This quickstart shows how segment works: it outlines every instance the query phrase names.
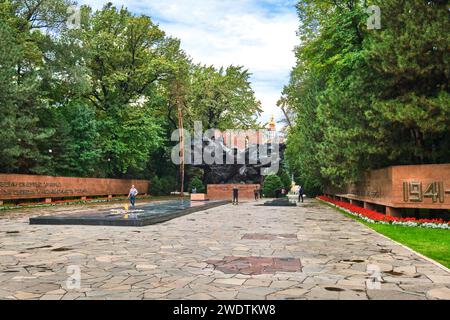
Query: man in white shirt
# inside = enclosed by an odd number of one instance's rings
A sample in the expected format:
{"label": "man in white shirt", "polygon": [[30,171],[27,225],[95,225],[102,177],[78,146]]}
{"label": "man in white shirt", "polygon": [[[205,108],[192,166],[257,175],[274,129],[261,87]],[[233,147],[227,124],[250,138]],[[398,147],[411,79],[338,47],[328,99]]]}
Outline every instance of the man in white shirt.
{"label": "man in white shirt", "polygon": [[138,195],[138,191],[133,184],[132,186],[129,193],[128,198],[130,199],[130,203],[133,208],[135,207],[136,196]]}

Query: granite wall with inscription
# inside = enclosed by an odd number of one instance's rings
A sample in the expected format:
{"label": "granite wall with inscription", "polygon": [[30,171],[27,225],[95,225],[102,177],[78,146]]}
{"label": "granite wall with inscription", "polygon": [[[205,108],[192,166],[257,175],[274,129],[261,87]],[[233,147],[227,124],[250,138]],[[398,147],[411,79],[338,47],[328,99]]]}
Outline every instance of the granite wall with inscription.
{"label": "granite wall with inscription", "polygon": [[141,194],[148,193],[150,182],[146,180],[103,179],[91,178],[76,178],[13,174],[0,174],[0,200],[28,199],[51,198],[94,196],[113,195],[127,195],[131,185],[134,184]]}
{"label": "granite wall with inscription", "polygon": [[397,208],[450,209],[450,164],[435,164],[431,165],[395,166],[383,169],[370,171],[356,184],[339,189],[335,188],[328,188],[325,193],[340,196],[350,199],[364,201],[371,203]]}

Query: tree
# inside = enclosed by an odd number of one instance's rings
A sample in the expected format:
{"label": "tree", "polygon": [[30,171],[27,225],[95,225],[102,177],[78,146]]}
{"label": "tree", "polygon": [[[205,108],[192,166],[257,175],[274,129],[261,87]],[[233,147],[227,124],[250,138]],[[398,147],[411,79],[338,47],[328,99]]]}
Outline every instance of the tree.
{"label": "tree", "polygon": [[175,181],[174,177],[168,176],[160,178],[156,175],[151,177],[151,186],[150,191],[152,195],[157,196],[161,196],[170,195],[171,192],[175,190],[176,181]]}
{"label": "tree", "polygon": [[398,164],[438,163],[449,161],[448,147],[450,142],[443,132],[449,128],[448,59],[444,53],[448,42],[448,35],[439,31],[448,28],[447,10],[443,1],[370,1],[382,7],[382,30],[368,30],[366,26],[367,16],[364,5],[358,2],[338,1],[300,1],[297,6],[302,26],[298,33],[303,43],[296,49],[297,64],[292,73],[290,83],[284,90],[284,101],[295,114],[295,124],[290,130],[287,145],[286,157],[292,170],[304,183],[306,189],[319,191],[326,185],[340,186],[356,181],[367,170]]}
{"label": "tree", "polygon": [[203,183],[199,177],[196,176],[192,178],[189,185],[189,191],[191,191],[195,188],[198,194],[199,193],[205,193],[205,187]]}
{"label": "tree", "polygon": [[90,106],[82,104],[81,102],[74,101],[57,108],[50,108],[42,111],[40,126],[50,128],[56,131],[52,136],[42,142],[41,150],[53,150],[49,155],[50,159],[40,170],[43,174],[52,175],[73,176],[88,177],[94,175],[98,169],[97,166],[101,156],[101,151],[97,145],[97,141],[99,136],[97,129],[97,122],[95,118],[95,112]]}
{"label": "tree", "polygon": [[69,5],[74,5],[76,1],[66,0],[9,0],[16,16],[20,18],[21,22],[18,26],[24,30],[27,29],[50,29],[56,31],[60,30],[64,25],[67,19],[67,10]]}
{"label": "tree", "polygon": [[[449,152],[450,144],[448,133],[450,126],[450,96],[449,92],[450,76],[450,60],[448,54],[449,35],[441,30],[448,30],[450,26],[448,15],[448,5],[446,1],[376,1],[383,8],[383,28],[378,32],[374,32],[367,40],[368,64],[372,65],[375,76],[384,81],[376,86],[381,89],[377,93],[377,99],[373,101],[374,107],[379,113],[370,113],[371,117],[384,132],[392,132],[391,139],[387,145],[386,153],[389,158],[401,164],[443,163],[450,160]],[[388,123],[388,128],[381,126],[380,121]]]}
{"label": "tree", "polygon": [[80,36],[83,42],[88,58],[87,66],[91,72],[92,80],[92,90],[87,96],[97,111],[97,116],[99,120],[100,144],[106,168],[106,160],[110,158],[110,170],[107,175],[122,177],[126,175],[128,171],[144,170],[152,149],[158,148],[161,143],[163,133],[161,128],[154,116],[155,103],[161,103],[160,99],[150,99],[150,97],[161,95],[158,91],[158,82],[166,76],[170,66],[165,54],[165,47],[168,41],[163,32],[146,16],[134,16],[124,8],[118,10],[111,4],[107,4],[102,10],[95,13],[90,17],[89,23]]}
{"label": "tree", "polygon": [[280,168],[278,175],[279,176],[282,183],[283,188],[287,191],[288,191],[291,189],[292,185],[292,180],[288,173],[284,168]]}
{"label": "tree", "polygon": [[49,160],[48,154],[39,150],[39,144],[50,136],[53,131],[38,127],[39,120],[36,115],[39,110],[47,105],[45,94],[41,93],[40,86],[44,77],[45,67],[43,62],[46,51],[46,37],[39,32],[31,32],[31,17],[18,14],[18,2],[4,2],[0,2],[0,37],[2,45],[1,51],[2,59],[0,71],[0,87],[1,93],[0,108],[2,116],[1,122],[5,129],[2,133],[2,156],[0,156],[1,172],[10,172],[39,173],[39,164]]}
{"label": "tree", "polygon": [[264,182],[263,189],[263,193],[265,197],[274,197],[276,196],[276,192],[277,190],[281,190],[283,188],[283,184],[279,176],[275,175],[269,175],[265,177]]}
{"label": "tree", "polygon": [[184,197],[185,183],[185,157],[184,116],[186,109],[186,92],[189,85],[189,71],[191,66],[190,61],[185,52],[181,50],[179,41],[171,40],[169,48],[169,54],[173,63],[171,72],[166,81],[168,108],[168,118],[174,122],[171,117],[172,110],[176,109],[177,119],[178,119],[177,128],[179,132],[180,158],[179,174],[180,180],[180,197]]}
{"label": "tree", "polygon": [[244,129],[257,127],[255,115],[258,115],[262,111],[260,107],[260,102],[256,100],[254,93],[250,85],[249,79],[250,75],[248,71],[243,69],[242,67],[230,66],[226,69],[222,68],[218,69],[212,66],[207,67],[198,65],[193,67],[192,76],[192,85],[188,95],[188,101],[191,122],[192,120],[201,121],[205,129],[213,128],[222,130],[231,129]]}
{"label": "tree", "polygon": [[[170,140],[172,131],[178,128],[191,129],[195,120],[208,121],[206,115],[210,115],[212,124],[228,129],[235,120],[238,127],[255,123],[254,116],[259,107],[249,83],[249,74],[239,66],[205,72],[206,68],[193,65],[187,53],[180,49],[180,40],[169,37],[147,16],[133,14],[125,8],[118,9],[109,3],[95,13],[89,6],[81,7],[81,28],[69,29],[66,24],[68,6],[75,3],[70,0],[0,0],[0,56],[0,105],[2,130],[0,134],[0,172],[6,172],[77,176],[150,178],[156,175],[160,177],[163,193],[175,190],[177,167],[170,162],[170,151],[174,144]],[[183,165],[180,169],[180,190],[184,189],[184,177],[190,175]],[[213,76],[213,85],[209,85],[209,75]]]}

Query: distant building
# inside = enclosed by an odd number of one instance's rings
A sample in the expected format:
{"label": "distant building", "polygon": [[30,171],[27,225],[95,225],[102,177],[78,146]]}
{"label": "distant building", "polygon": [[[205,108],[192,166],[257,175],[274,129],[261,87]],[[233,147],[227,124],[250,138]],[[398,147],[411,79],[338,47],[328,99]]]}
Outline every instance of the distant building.
{"label": "distant building", "polygon": [[252,129],[248,130],[229,130],[222,132],[218,133],[219,139],[222,139],[225,145],[240,150],[246,149],[250,145],[257,145],[271,143],[278,139],[279,144],[284,144],[284,136],[281,132],[277,132],[276,127],[276,123],[273,115],[267,125],[266,123],[265,129],[256,130]]}

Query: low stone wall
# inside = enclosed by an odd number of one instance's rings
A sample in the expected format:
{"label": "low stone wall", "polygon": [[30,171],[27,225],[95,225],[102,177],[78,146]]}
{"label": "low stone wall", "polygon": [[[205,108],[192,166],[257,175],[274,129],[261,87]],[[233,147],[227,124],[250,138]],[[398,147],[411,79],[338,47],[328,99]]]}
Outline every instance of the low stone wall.
{"label": "low stone wall", "polygon": [[237,186],[239,190],[239,199],[246,200],[250,199],[254,199],[254,189],[259,189],[262,187],[258,184],[207,184],[207,195],[208,199],[213,200],[227,200],[232,199],[232,191],[234,186]]}
{"label": "low stone wall", "polygon": [[206,194],[202,193],[198,193],[194,194],[191,194],[190,197],[191,201],[204,201],[209,200]]}
{"label": "low stone wall", "polygon": [[147,194],[149,191],[150,181],[144,180],[108,179],[94,178],[82,178],[60,177],[32,175],[8,174],[0,174],[0,202],[4,200],[31,199],[47,199],[48,203],[53,198],[77,197],[102,196],[127,195],[133,183],[141,194]]}
{"label": "low stone wall", "polygon": [[385,206],[387,214],[398,215],[395,209],[435,209],[439,210],[450,209],[450,164],[434,164],[430,165],[393,166],[383,169],[370,171],[357,183],[342,189],[328,188],[325,194],[353,201],[358,201],[364,204],[365,207],[369,208],[374,205]]}

